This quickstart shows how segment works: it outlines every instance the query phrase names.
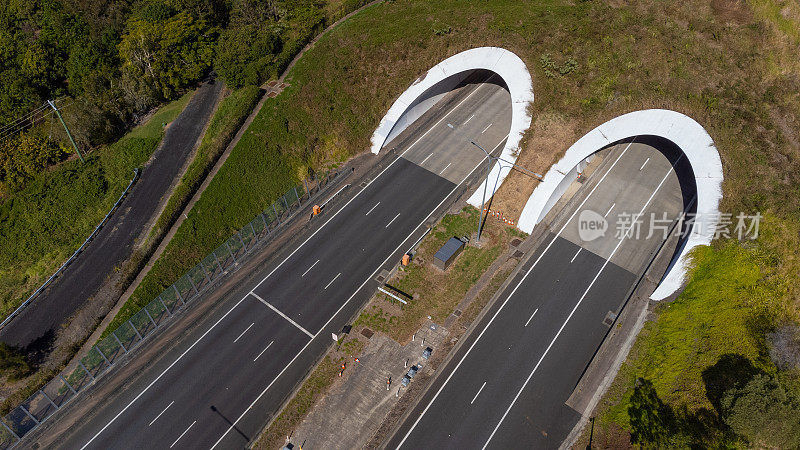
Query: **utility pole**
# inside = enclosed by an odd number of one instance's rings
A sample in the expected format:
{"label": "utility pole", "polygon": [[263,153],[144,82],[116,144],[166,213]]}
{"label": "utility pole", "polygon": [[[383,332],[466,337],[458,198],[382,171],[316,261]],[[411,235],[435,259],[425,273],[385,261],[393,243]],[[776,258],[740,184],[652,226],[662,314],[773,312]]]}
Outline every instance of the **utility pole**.
{"label": "utility pole", "polygon": [[48,100],[49,105],[52,107],[60,121],[65,129],[67,135],[75,151],[80,158],[81,162],[85,162],[85,161],[78,148],[65,122],[58,109],[52,100]]}

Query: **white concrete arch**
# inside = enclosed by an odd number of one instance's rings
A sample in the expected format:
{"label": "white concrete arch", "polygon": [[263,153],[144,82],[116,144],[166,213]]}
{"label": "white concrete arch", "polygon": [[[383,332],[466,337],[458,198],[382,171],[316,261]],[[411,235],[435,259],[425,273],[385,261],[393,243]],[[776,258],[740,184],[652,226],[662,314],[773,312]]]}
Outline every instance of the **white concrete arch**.
{"label": "white concrete arch", "polygon": [[712,139],[702,126],[686,115],[670,110],[651,109],[629,113],[613,119],[597,127],[582,137],[567,150],[563,158],[550,168],[525,205],[518,226],[522,230],[530,233],[536,224],[542,220],[552,205],[551,198],[560,195],[557,191],[564,177],[582,160],[609,144],[639,135],[652,135],[664,138],[677,145],[687,157],[694,173],[696,184],[696,203],[698,218],[702,218],[702,226],[693,226],[685,244],[671,264],[651,298],[655,300],[664,299],[679,289],[684,280],[688,264],[687,254],[694,246],[710,244],[719,216],[718,206],[722,196],[721,186],[723,178],[721,159]]}
{"label": "white concrete arch", "polygon": [[[456,75],[462,74],[466,75],[473,70],[485,69],[498,74],[507,85],[512,100],[512,119],[508,138],[502,152],[502,157],[509,161],[516,161],[515,154],[522,136],[531,124],[531,117],[528,112],[528,106],[534,99],[531,76],[524,62],[514,53],[498,47],[481,47],[464,51],[448,58],[430,69],[413,83],[393,104],[376,129],[371,139],[371,151],[377,155],[389,138],[394,137],[413,120],[405,120],[404,115],[412,109],[416,118],[435,103],[420,104],[421,97],[433,87],[445,80],[453,80]],[[496,187],[500,185],[509,171],[508,167],[502,168],[495,164],[486,182],[493,180],[488,186],[487,198],[493,194]],[[480,206],[484,186],[480,186],[468,201],[476,207]]]}

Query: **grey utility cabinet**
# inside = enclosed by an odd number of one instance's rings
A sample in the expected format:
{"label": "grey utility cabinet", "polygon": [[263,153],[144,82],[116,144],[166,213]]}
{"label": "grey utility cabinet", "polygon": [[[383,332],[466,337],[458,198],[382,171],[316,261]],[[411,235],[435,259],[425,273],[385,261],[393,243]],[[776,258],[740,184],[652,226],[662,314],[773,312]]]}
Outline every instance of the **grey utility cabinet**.
{"label": "grey utility cabinet", "polygon": [[434,266],[442,270],[446,270],[456,258],[464,248],[464,242],[456,237],[452,237],[435,253],[433,262]]}

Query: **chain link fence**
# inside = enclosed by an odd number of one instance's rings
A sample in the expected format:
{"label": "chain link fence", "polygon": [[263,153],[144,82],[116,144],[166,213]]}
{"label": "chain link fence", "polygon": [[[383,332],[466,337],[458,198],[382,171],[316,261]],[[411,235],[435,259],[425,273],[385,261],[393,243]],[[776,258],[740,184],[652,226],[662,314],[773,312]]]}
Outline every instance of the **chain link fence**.
{"label": "chain link fence", "polygon": [[327,172],[323,177],[307,179],[287,192],[203,259],[183,276],[115,330],[95,344],[85,356],[70,366],[0,420],[0,449],[13,447],[29,432],[74,398],[88,386],[108,371],[110,367],[171,319],[176,312],[198,299],[203,292],[236,266],[249,253],[257,246],[271,239],[274,230],[284,223],[303,205],[322,189],[344,172],[344,170]]}

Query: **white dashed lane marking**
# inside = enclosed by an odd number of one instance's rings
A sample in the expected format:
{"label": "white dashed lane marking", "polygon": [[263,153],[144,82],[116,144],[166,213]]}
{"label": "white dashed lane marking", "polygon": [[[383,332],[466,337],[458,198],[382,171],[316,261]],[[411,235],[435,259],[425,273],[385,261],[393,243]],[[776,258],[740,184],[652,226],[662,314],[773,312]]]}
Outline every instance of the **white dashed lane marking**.
{"label": "white dashed lane marking", "polygon": [[338,273],[324,288],[324,290],[328,290],[327,289],[341,274],[342,273]]}
{"label": "white dashed lane marking", "polygon": [[487,384],[484,381],[482,385],[475,395],[470,403],[471,404],[475,403],[474,402],[485,386]]}
{"label": "white dashed lane marking", "polygon": [[166,412],[166,410],[174,404],[174,401],[173,401],[163,409],[148,425],[149,426],[150,426],[162,415]]}
{"label": "white dashed lane marking", "polygon": [[267,351],[274,342],[275,341],[271,341],[256,357],[253,361],[254,362],[265,352]]}
{"label": "white dashed lane marking", "polygon": [[232,342],[236,343],[250,328],[254,325],[254,322],[253,322]]}
{"label": "white dashed lane marking", "polygon": [[536,309],[529,318],[525,325],[525,327],[527,327],[529,323],[530,323],[532,319],[538,311],[538,308],[536,308]]}
{"label": "white dashed lane marking", "polygon": [[197,421],[195,420],[170,446],[170,448],[174,447],[177,443],[193,426]]}
{"label": "white dashed lane marking", "polygon": [[309,271],[311,271],[316,264],[319,263],[320,260],[318,260],[310,266],[301,276],[301,278],[305,276]]}
{"label": "white dashed lane marking", "polygon": [[400,213],[399,213],[384,227],[387,228],[399,217]]}

